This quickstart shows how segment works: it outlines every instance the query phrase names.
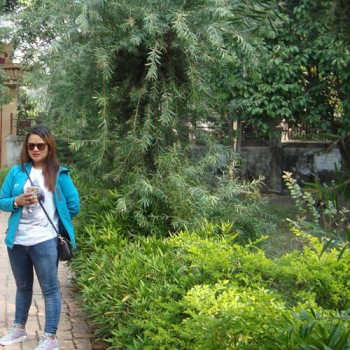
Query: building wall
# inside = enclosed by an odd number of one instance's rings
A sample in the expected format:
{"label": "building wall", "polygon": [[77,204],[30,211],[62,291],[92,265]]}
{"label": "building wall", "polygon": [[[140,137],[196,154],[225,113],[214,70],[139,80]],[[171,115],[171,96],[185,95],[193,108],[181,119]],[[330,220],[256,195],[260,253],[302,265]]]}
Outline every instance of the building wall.
{"label": "building wall", "polygon": [[11,55],[12,45],[6,45],[3,47],[3,51],[0,55],[0,67],[5,73],[7,78],[5,84],[8,88],[8,96],[11,97],[11,101],[8,104],[0,106],[0,167],[4,167],[8,166],[8,152],[13,151],[7,148],[12,146],[8,145],[5,138],[9,135],[16,134],[17,116],[17,108],[18,86],[19,76],[20,70],[18,65],[13,63],[11,59]]}
{"label": "building wall", "polygon": [[7,149],[6,158],[6,165],[11,167],[19,163],[20,159],[20,153],[22,145],[23,142],[25,137],[23,136],[12,135],[8,135],[6,138]]}
{"label": "building wall", "polygon": [[335,178],[335,165],[341,170],[341,155],[337,148],[330,148],[330,143],[308,141],[302,142],[290,141],[276,144],[262,141],[252,140],[243,140],[241,146],[241,154],[244,161],[241,170],[241,177],[245,180],[250,180],[264,175],[265,181],[264,191],[280,193],[287,193],[288,191],[282,179],[283,171],[290,171],[301,186],[305,182],[316,182],[320,183],[329,182]]}
{"label": "building wall", "polygon": [[1,136],[0,145],[0,167],[4,167],[8,165],[7,158],[8,146],[6,141],[6,137],[14,132],[12,123],[16,120],[17,106],[17,96],[14,96],[13,100],[9,103],[0,107],[0,138]]}

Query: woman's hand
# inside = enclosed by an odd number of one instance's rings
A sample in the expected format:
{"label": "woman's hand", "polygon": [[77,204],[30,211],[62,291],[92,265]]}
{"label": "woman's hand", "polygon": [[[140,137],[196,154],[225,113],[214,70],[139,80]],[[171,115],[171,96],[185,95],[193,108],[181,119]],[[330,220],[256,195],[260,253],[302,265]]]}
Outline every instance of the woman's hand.
{"label": "woman's hand", "polygon": [[37,196],[36,196],[32,193],[23,193],[15,198],[15,201],[18,206],[20,206],[33,205],[37,203]]}

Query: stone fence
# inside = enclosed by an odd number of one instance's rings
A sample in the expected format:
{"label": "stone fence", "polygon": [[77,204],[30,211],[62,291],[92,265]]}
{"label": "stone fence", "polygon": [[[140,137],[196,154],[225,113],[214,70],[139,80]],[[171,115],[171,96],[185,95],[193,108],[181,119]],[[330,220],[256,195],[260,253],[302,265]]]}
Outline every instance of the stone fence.
{"label": "stone fence", "polygon": [[[265,186],[264,191],[276,193],[287,193],[288,191],[282,179],[283,171],[288,171],[292,173],[294,178],[302,185],[305,182],[316,182],[320,183],[329,182],[334,179],[335,173],[335,165],[341,170],[341,155],[337,148],[331,148],[331,144],[326,142],[300,141],[274,142],[255,140],[242,140],[240,153],[243,159],[243,164],[241,170],[241,177],[245,180],[251,180],[263,175]],[[7,151],[8,165],[11,166],[19,162],[19,155],[24,137],[22,136],[9,135],[6,139],[7,145]]]}
{"label": "stone fence", "polygon": [[24,136],[11,135],[7,135],[9,136],[6,136],[6,143],[7,161],[6,165],[11,167],[12,166],[19,163],[20,149],[21,151],[22,144],[24,140]]}
{"label": "stone fence", "polygon": [[316,182],[321,184],[333,180],[335,176],[335,167],[341,170],[341,155],[337,148],[332,148],[331,143],[310,141],[298,141],[274,142],[255,140],[242,140],[240,153],[243,159],[243,165],[241,171],[241,177],[245,180],[251,180],[260,176],[264,176],[265,180],[265,191],[277,193],[287,193],[288,191],[283,181],[282,175],[284,171],[290,171],[301,186],[305,182]]}

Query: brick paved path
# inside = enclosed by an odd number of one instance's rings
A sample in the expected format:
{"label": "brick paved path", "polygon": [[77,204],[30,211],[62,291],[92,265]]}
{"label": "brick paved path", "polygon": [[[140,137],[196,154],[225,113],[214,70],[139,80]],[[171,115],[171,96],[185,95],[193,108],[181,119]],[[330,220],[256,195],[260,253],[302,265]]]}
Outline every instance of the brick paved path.
{"label": "brick paved path", "polygon": [[[71,273],[67,267],[66,263],[59,262],[59,279],[62,298],[62,307],[61,318],[57,335],[58,337],[60,350],[71,350],[75,349],[86,350],[103,350],[107,348],[106,344],[93,341],[88,323],[86,321],[79,305],[76,301],[76,292],[71,282]],[[7,249],[4,243],[4,234],[7,224],[8,214],[0,211],[0,337],[6,334],[8,328],[11,327],[14,319],[15,305],[15,284],[9,264],[7,253]],[[38,340],[43,333],[44,321],[44,303],[37,280],[35,282],[33,300],[29,315],[27,326],[28,338],[25,342],[4,347],[0,346],[0,349],[9,350],[32,350],[36,348]]]}

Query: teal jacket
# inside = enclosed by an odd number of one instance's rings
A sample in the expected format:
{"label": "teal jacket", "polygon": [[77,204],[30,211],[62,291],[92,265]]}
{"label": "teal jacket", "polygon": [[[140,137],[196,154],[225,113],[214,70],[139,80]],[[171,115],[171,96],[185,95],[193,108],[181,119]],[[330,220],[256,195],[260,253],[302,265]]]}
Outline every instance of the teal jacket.
{"label": "teal jacket", "polygon": [[[60,167],[53,195],[59,218],[60,233],[69,237],[73,248],[76,249],[76,245],[74,231],[74,227],[72,222],[72,218],[77,215],[80,209],[80,201],[78,192],[74,185],[67,168]],[[0,196],[0,210],[7,212],[11,212],[8,222],[8,227],[6,233],[5,242],[8,247],[12,248],[14,244],[15,236],[18,226],[22,210],[22,206],[16,209],[13,206],[15,198],[23,193],[23,187],[28,178],[27,173],[22,169],[21,165],[15,165],[8,173],[2,185]],[[26,163],[25,167],[29,174],[32,167],[32,163]]]}

